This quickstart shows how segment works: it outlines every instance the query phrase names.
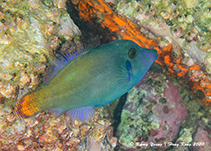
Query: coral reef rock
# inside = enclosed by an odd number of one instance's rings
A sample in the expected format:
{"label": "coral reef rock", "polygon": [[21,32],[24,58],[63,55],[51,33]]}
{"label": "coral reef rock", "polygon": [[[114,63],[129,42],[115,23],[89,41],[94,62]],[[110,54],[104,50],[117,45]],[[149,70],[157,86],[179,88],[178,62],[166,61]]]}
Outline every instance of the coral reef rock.
{"label": "coral reef rock", "polygon": [[59,116],[61,117],[56,118],[49,114],[50,113],[43,112],[34,117],[27,119],[18,119],[13,112],[12,106],[6,106],[0,103],[0,148],[3,148],[5,150],[72,150],[81,150],[104,151],[109,151],[113,150],[117,143],[117,138],[112,136],[113,134],[113,128],[110,126],[111,122],[107,119],[103,118],[102,114],[102,108],[101,111],[97,111],[92,120],[84,122],[79,121],[72,119],[67,115]]}
{"label": "coral reef rock", "polygon": [[119,137],[120,148],[137,150],[150,147],[154,148],[158,147],[165,148],[166,142],[171,142],[176,136],[179,130],[180,126],[185,119],[187,115],[186,111],[186,107],[183,107],[180,103],[182,100],[179,90],[179,86],[173,83],[171,79],[163,74],[150,71],[145,76],[133,89],[128,92],[127,100],[123,108],[121,116],[121,122],[118,128],[117,133]]}
{"label": "coral reef rock", "polygon": [[35,89],[38,87],[42,80],[39,80],[39,76],[45,72],[47,63],[52,59],[53,51],[60,47],[62,42],[70,42],[74,39],[81,35],[81,33],[77,26],[74,23],[66,11],[66,0],[61,1],[47,0],[42,1],[38,0],[21,1],[17,0],[12,1],[8,0],[0,1],[1,10],[0,8],[0,81],[3,81],[3,86],[0,87],[0,91],[5,97],[10,98],[14,98],[14,96],[17,92],[19,88],[27,87],[31,89]]}

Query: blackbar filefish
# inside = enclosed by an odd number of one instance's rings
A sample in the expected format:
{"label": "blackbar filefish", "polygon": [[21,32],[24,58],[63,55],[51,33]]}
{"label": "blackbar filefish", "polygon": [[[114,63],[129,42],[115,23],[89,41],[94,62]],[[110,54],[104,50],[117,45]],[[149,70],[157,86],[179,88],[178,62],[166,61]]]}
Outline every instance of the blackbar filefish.
{"label": "blackbar filefish", "polygon": [[18,101],[16,105],[16,112],[19,117],[24,118],[30,117],[42,111],[52,109],[62,113],[66,112],[73,117],[80,120],[88,120],[94,113],[94,109],[91,107],[102,106],[114,101],[133,87],[141,80],[152,64],[158,57],[158,52],[154,49],[147,49],[141,47],[132,41],[128,40],[117,40],[112,42],[95,47],[88,51],[70,60],[67,64],[63,63],[62,69],[58,71],[46,85],[42,86],[37,89],[26,94],[20,99]]}

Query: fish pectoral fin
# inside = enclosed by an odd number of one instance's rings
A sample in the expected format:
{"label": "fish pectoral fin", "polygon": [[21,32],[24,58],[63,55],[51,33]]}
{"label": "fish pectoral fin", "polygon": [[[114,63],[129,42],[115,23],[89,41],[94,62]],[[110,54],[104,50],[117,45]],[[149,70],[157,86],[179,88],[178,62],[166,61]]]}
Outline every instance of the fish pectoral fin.
{"label": "fish pectoral fin", "polygon": [[123,65],[122,66],[121,65],[117,71],[118,75],[117,85],[122,88],[126,87],[129,81],[130,81],[131,75],[128,69],[124,67],[126,66]]}
{"label": "fish pectoral fin", "polygon": [[65,113],[67,114],[74,118],[78,120],[83,121],[90,119],[94,114],[95,111],[92,107],[88,106],[89,107],[84,107],[70,110]]}

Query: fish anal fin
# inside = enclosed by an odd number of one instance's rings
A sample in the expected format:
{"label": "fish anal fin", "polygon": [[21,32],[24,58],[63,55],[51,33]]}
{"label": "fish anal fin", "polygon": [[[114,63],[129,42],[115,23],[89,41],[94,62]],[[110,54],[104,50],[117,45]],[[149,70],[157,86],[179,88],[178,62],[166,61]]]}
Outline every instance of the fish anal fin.
{"label": "fish anal fin", "polygon": [[56,117],[54,118],[57,118],[65,112],[63,110],[51,109],[48,111],[54,116]]}
{"label": "fish anal fin", "polygon": [[92,107],[88,106],[89,107],[84,107],[70,110],[65,113],[70,116],[71,116],[71,117],[81,121],[85,121],[90,119],[94,114],[95,111]]}

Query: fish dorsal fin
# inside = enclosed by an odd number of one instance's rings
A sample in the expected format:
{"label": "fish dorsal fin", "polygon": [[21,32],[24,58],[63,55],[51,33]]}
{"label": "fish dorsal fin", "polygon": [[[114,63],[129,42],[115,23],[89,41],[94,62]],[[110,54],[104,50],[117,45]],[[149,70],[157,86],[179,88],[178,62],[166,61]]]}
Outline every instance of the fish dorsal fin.
{"label": "fish dorsal fin", "polygon": [[50,63],[47,69],[47,74],[45,75],[44,82],[46,84],[52,79],[54,75],[58,73],[61,69],[75,58],[79,56],[85,52],[76,51],[74,52],[70,52],[67,50],[63,52],[61,51],[58,52],[55,57]]}
{"label": "fish dorsal fin", "polygon": [[70,110],[65,113],[76,119],[81,121],[85,121],[90,119],[94,114],[95,111],[92,107],[88,106],[89,107],[84,107]]}

